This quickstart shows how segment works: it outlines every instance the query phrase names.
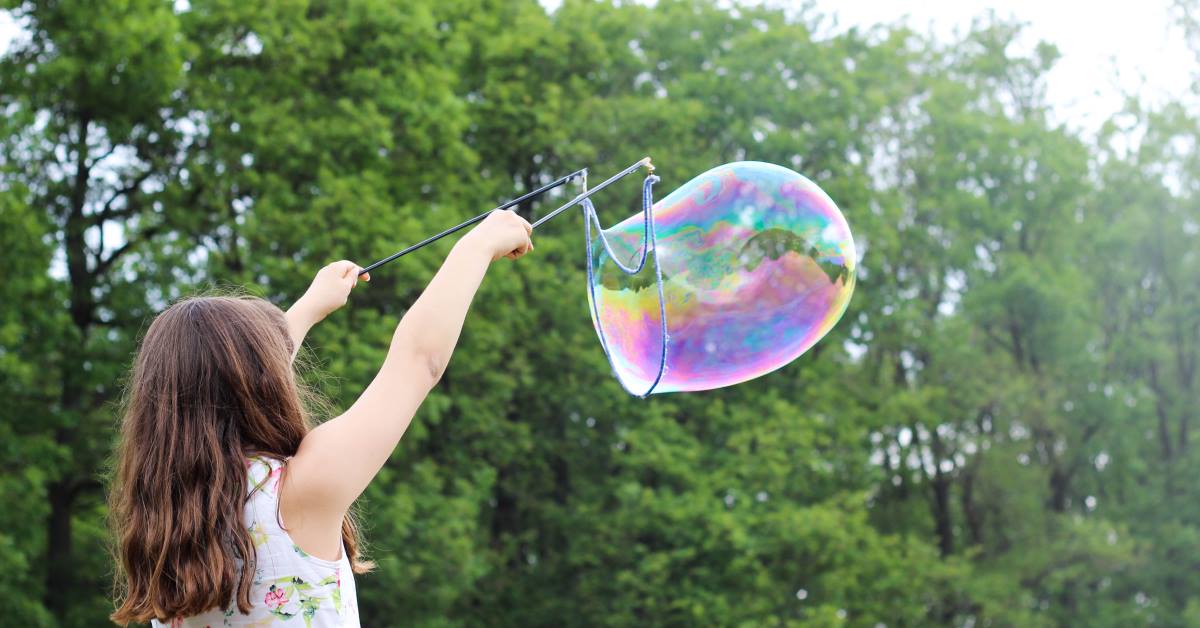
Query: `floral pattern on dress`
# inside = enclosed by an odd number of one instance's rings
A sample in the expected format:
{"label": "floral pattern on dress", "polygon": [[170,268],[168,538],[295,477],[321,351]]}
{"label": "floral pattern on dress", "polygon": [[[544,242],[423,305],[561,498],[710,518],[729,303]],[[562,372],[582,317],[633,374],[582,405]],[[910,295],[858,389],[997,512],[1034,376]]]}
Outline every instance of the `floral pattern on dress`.
{"label": "floral pattern on dress", "polygon": [[284,620],[290,620],[298,615],[302,616],[307,627],[311,628],[312,619],[325,601],[332,601],[332,607],[340,614],[341,610],[340,577],[336,573],[312,585],[299,577],[287,577],[278,579],[265,594],[263,603],[272,615]]}
{"label": "floral pattern on dress", "polygon": [[251,538],[253,544],[256,548],[264,545],[267,541],[267,535],[258,524],[256,521],[247,527],[247,531]]}
{"label": "floral pattern on dress", "polygon": [[278,495],[280,486],[282,479],[283,466],[280,466],[273,469],[270,473],[268,477],[269,480],[273,480],[272,489],[273,494]]}

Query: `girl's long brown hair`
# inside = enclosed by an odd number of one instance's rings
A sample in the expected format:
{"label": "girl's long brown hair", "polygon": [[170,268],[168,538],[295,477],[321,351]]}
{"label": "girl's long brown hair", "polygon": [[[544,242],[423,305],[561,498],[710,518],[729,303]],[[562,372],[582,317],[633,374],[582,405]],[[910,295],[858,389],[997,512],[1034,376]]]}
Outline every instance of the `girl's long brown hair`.
{"label": "girl's long brown hair", "polygon": [[[255,548],[242,518],[246,501],[248,457],[256,455],[284,459],[295,454],[309,427],[302,388],[293,371],[291,342],[283,312],[264,300],[245,297],[197,297],[178,302],[157,317],[147,331],[135,361],[122,424],[110,504],[118,564],[118,607],[110,619],[121,624],[188,617],[235,602],[240,613],[250,612],[250,591],[256,567]],[[359,561],[358,533],[352,517],[347,516],[341,529],[346,552],[355,572],[365,572],[371,565]]]}

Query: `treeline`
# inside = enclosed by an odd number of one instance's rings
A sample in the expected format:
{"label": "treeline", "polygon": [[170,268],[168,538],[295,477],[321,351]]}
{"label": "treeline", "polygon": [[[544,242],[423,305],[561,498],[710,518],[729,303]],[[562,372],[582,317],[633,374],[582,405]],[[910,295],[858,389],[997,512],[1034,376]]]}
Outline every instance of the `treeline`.
{"label": "treeline", "polygon": [[[236,285],[286,306],[327,260],[369,261],[580,166],[602,175],[651,154],[666,192],[716,164],[748,158],[788,165],[818,182],[844,209],[862,254],[857,293],[836,331],[798,362],[763,379],[721,391],[630,399],[611,376],[587,316],[581,224],[564,217],[546,226],[530,259],[494,268],[478,299],[453,365],[361,505],[378,571],[358,581],[365,625],[1078,626],[1200,626],[1200,457],[1196,454],[1200,320],[1200,115],[1185,102],[1148,107],[1134,99],[1093,138],[1054,122],[1044,91],[1054,47],[1021,52],[1019,26],[986,18],[955,41],[939,41],[899,25],[834,33],[819,13],[661,0],[654,6],[568,0],[551,15],[533,0],[80,2],[5,2],[26,33],[0,60],[0,416],[0,592],[6,625],[99,626],[112,608],[103,493],[124,373],[147,319],[174,297]],[[445,246],[393,263],[311,336],[306,376],[338,404],[354,398],[380,364],[392,328],[438,265]],[[597,201],[610,224],[635,211],[639,189],[632,182]],[[529,216],[548,210],[549,200],[520,208]]]}

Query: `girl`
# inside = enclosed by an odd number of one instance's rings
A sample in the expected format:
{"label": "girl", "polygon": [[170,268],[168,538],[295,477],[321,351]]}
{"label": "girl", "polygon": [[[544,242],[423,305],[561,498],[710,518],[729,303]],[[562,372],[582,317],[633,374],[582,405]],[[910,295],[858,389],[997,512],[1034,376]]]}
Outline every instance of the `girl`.
{"label": "girl", "polygon": [[501,257],[518,258],[532,250],[530,225],[511,211],[496,211],[457,243],[439,271],[397,326],[387,356],[375,379],[345,413],[310,430],[291,362],[308,329],[345,303],[361,269],[347,261],[337,262],[320,270],[306,294],[285,313],[261,298],[195,297],[173,304],[153,321],[136,356],[118,450],[115,482],[110,497],[122,586],[113,620],[120,624],[151,621],[157,626],[359,626],[353,575],[371,568],[359,554],[359,538],[349,509],[391,454],[419,406],[446,368],[472,299],[490,263]]}

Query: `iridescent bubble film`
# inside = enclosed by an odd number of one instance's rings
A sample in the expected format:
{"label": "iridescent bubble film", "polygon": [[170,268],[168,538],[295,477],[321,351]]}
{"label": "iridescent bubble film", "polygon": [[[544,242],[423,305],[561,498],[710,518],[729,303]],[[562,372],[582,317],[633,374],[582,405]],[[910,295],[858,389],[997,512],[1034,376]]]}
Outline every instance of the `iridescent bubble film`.
{"label": "iridescent bubble film", "polygon": [[[666,371],[653,392],[706,390],[736,384],[779,369],[803,354],[830,330],[845,311],[855,285],[855,248],[849,227],[833,201],[816,184],[792,170],[763,162],[738,162],[717,167],[693,179],[654,205],[658,260],[661,265],[668,333]],[[662,346],[660,310],[652,257],[641,272],[628,276],[617,267],[597,238],[590,244],[595,271],[590,291],[594,320],[621,383],[633,394],[645,394],[658,375]],[[636,264],[643,248],[644,222],[641,212],[605,231],[614,255],[627,265]]]}

